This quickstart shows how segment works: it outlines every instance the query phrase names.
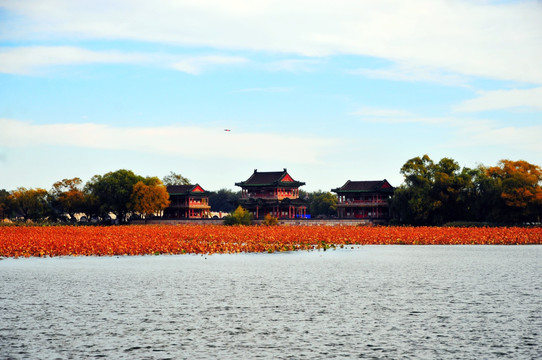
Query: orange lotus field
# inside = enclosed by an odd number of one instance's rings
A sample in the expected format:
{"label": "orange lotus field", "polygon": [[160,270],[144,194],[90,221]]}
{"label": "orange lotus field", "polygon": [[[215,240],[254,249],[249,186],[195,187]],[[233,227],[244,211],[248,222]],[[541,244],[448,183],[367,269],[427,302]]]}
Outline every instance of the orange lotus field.
{"label": "orange lotus field", "polygon": [[375,244],[381,245],[404,244],[410,245],[501,244],[509,245],[522,244],[542,244],[542,228],[525,228],[515,227],[503,228],[406,227],[304,226],[284,226],[268,227],[264,226],[232,227],[217,225],[206,226],[194,225],[132,225],[103,227],[97,226],[80,227],[76,226],[40,227],[27,226],[19,227],[0,227],[0,257],[29,257],[77,255],[92,256],[117,255],[174,254],[201,254],[306,250],[354,244],[364,245]]}

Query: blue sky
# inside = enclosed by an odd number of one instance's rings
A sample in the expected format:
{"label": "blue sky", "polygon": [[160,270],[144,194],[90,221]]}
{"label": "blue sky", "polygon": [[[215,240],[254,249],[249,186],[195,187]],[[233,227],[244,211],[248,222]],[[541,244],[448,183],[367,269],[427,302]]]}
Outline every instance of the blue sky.
{"label": "blue sky", "polygon": [[94,175],[127,168],[143,176],[163,176],[174,170],[209,190],[235,187],[233,183],[247,179],[254,170],[273,171],[287,168],[294,179],[306,182],[305,190],[330,190],[350,180],[388,179],[395,187],[403,182],[399,169],[410,158],[427,154],[434,160],[450,156],[462,166],[495,165],[500,159],[525,160],[542,166],[542,1],[446,1],[442,0],[317,2],[311,1],[140,1],[0,0],[0,188],[12,190],[20,186],[49,188],[59,179],[79,177],[86,181]]}

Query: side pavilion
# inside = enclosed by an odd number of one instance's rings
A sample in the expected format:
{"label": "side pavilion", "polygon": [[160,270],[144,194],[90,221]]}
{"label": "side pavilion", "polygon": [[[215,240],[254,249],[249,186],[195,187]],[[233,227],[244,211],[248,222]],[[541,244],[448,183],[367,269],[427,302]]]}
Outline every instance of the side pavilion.
{"label": "side pavilion", "polygon": [[198,219],[210,217],[210,208],[208,200],[209,195],[211,192],[205,190],[198,184],[193,185],[177,185],[167,186],[167,190],[170,196],[170,206],[164,210],[164,218],[173,219]]}
{"label": "side pavilion", "polygon": [[354,181],[348,180],[342,187],[330,190],[338,194],[337,213],[338,218],[349,219],[367,219],[373,222],[384,222],[390,219],[390,215],[389,202],[394,191],[394,189],[386,179],[377,181]]}

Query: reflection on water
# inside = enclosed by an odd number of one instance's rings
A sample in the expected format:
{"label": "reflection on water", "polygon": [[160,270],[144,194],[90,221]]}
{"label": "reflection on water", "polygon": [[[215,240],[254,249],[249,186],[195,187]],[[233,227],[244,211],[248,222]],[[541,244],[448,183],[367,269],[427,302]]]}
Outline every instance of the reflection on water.
{"label": "reflection on water", "polygon": [[207,358],[342,358],[437,359],[542,358],[542,246],[364,246],[333,251],[200,256],[90,257],[35,259],[5,259],[0,262],[0,358],[146,358],[150,359]]}

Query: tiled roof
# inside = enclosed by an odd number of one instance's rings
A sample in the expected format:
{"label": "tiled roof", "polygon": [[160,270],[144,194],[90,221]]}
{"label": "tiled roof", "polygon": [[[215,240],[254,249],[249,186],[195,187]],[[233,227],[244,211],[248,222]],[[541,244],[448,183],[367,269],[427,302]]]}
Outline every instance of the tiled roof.
{"label": "tiled roof", "polygon": [[296,181],[288,174],[286,169],[283,169],[283,171],[263,172],[258,172],[255,168],[254,172],[246,181],[242,182],[236,183],[237,186],[243,186],[266,185],[278,185],[279,183],[283,185],[287,183],[296,186],[301,186],[305,184],[304,182],[300,182]]}
{"label": "tiled roof", "polygon": [[[209,193],[203,189],[199,184],[194,184],[196,185],[189,184],[191,185],[173,185],[167,186],[167,192],[170,194],[187,194],[191,192],[195,189],[199,187],[203,190],[203,193]],[[202,193],[201,191],[197,193]]]}
{"label": "tiled roof", "polygon": [[393,187],[389,184],[387,180],[383,180],[373,181],[352,181],[348,180],[342,187],[331,190],[335,192],[348,191],[360,191],[364,192],[373,191],[393,191]]}
{"label": "tiled roof", "polygon": [[285,172],[255,172],[250,178],[245,181],[245,184],[268,184],[273,183],[279,181],[284,173]]}
{"label": "tiled roof", "polygon": [[195,185],[169,185],[171,186],[167,186],[167,189],[168,193],[186,193],[190,191],[194,186]]}

